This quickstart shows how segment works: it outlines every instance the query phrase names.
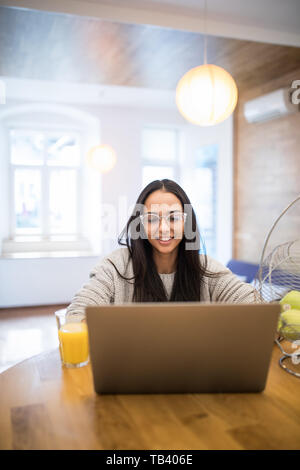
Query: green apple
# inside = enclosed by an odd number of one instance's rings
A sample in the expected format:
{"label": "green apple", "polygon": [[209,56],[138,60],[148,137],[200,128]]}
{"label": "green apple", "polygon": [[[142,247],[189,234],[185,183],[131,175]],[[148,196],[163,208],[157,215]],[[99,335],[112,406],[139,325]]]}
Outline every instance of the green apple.
{"label": "green apple", "polygon": [[278,331],[286,338],[290,340],[300,340],[300,310],[294,309],[290,309],[281,313],[278,324]]}
{"label": "green apple", "polygon": [[289,292],[280,300],[281,310],[282,312],[287,310],[290,309],[295,309],[300,310],[300,291],[293,290]]}

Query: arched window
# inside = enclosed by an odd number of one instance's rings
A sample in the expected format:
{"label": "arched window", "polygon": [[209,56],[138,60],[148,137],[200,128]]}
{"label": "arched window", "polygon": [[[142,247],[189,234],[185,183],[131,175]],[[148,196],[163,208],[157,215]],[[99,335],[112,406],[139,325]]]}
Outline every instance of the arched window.
{"label": "arched window", "polygon": [[2,154],[6,163],[6,179],[4,199],[7,203],[5,220],[0,221],[5,224],[2,234],[2,254],[20,252],[79,251],[99,251],[99,240],[95,243],[95,213],[91,215],[91,204],[96,212],[100,202],[100,176],[87,167],[85,157],[87,151],[91,146],[99,143],[100,139],[99,132],[100,124],[98,119],[90,114],[69,106],[46,104],[34,104],[10,107],[0,114],[0,123],[3,140]]}

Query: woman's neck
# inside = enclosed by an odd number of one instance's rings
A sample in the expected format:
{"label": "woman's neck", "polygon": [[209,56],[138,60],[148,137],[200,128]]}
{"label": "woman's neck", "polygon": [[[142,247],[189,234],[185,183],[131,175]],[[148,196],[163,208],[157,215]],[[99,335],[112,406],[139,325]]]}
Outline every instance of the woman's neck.
{"label": "woman's neck", "polygon": [[176,271],[177,261],[178,252],[178,248],[176,249],[170,253],[166,253],[166,254],[161,253],[155,249],[153,249],[153,259],[157,269],[158,273],[163,274],[167,274],[172,273]]}

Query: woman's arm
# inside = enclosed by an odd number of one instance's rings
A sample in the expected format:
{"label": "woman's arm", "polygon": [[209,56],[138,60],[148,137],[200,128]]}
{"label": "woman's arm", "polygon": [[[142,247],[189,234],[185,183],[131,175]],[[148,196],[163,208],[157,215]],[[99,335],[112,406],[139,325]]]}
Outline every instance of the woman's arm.
{"label": "woman's arm", "polygon": [[[208,269],[214,272],[222,272],[221,276],[214,279],[209,279],[209,286],[211,301],[219,302],[238,303],[268,303],[262,298],[257,290],[250,284],[240,281],[230,270],[214,259],[210,258],[208,264]],[[274,341],[277,340],[279,335],[276,330],[274,337]]]}
{"label": "woman's arm", "polygon": [[94,267],[89,275],[90,279],[75,295],[71,303],[67,308],[66,316],[68,317],[79,314],[84,314],[86,306],[90,306],[102,304],[108,304],[114,302],[114,281],[112,273],[112,266],[105,258],[102,262]]}

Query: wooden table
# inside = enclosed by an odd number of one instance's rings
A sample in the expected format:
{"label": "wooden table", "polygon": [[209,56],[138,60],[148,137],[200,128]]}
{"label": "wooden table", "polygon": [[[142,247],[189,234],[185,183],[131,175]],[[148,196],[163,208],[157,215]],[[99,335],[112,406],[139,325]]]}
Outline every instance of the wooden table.
{"label": "wooden table", "polygon": [[0,374],[0,449],[138,449],[168,449],[300,449],[300,380],[282,370],[277,363],[281,352],[275,344],[265,392],[255,394],[185,394],[163,395],[98,395],[94,393],[90,365],[77,369],[66,369],[61,366],[58,350],[36,356],[23,362]]}

